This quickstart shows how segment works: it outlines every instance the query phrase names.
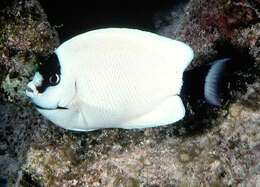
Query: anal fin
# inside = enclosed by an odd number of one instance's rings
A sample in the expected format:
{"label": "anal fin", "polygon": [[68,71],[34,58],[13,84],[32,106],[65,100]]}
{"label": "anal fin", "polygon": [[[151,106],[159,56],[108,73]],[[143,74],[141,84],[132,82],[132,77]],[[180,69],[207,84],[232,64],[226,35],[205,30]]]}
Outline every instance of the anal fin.
{"label": "anal fin", "polygon": [[164,101],[164,102],[159,105],[152,111],[137,118],[132,120],[125,123],[120,126],[120,128],[130,129],[137,128],[145,128],[154,127],[171,124],[180,120],[185,116],[185,109],[181,99],[179,96],[175,95],[176,96],[171,96]]}

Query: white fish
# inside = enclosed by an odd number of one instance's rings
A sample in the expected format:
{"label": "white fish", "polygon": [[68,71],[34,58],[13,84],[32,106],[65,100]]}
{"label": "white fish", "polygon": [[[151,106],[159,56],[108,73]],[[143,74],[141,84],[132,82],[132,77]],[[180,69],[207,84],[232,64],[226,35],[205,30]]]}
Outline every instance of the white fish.
{"label": "white fish", "polygon": [[[101,128],[123,128],[127,129],[153,127],[163,125],[171,124],[180,120],[185,116],[185,109],[182,101],[179,95],[182,87],[183,79],[183,72],[193,59],[193,50],[187,45],[179,41],[174,40],[148,32],[133,29],[117,28],[106,28],[87,32],[74,37],[60,45],[56,50],[49,67],[40,69],[29,84],[26,93],[32,100],[39,112],[55,124],[66,129],[78,131],[89,131]],[[55,53],[58,58],[55,58]]]}

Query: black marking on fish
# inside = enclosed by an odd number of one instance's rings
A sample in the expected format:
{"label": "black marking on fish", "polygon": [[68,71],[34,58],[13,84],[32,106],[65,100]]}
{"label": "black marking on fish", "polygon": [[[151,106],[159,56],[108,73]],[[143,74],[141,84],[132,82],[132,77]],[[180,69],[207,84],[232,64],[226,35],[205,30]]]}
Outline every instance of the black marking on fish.
{"label": "black marking on fish", "polygon": [[38,71],[42,76],[43,78],[42,84],[41,85],[37,87],[37,89],[39,93],[43,93],[49,86],[53,86],[50,82],[50,77],[54,76],[56,74],[60,76],[60,66],[59,61],[55,53],[53,53],[48,59],[41,57],[39,58],[40,64]]}
{"label": "black marking on fish", "polygon": [[56,109],[61,110],[66,110],[69,108],[66,107],[58,106],[55,108],[45,108],[35,104],[36,108],[44,110],[58,110]]}

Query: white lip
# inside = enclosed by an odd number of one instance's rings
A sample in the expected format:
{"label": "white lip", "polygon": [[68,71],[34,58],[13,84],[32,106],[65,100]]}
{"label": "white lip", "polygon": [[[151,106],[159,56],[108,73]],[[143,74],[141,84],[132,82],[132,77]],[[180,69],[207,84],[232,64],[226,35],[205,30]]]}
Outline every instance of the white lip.
{"label": "white lip", "polygon": [[33,81],[32,81],[27,84],[26,95],[31,98],[32,98],[38,95],[38,90],[37,92],[36,86],[35,86]]}

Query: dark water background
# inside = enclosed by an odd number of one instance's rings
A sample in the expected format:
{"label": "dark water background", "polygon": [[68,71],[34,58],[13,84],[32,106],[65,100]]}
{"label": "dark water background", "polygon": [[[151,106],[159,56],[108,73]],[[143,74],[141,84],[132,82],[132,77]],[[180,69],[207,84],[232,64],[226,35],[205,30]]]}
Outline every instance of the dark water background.
{"label": "dark water background", "polygon": [[40,0],[40,4],[41,3],[48,17],[49,22],[54,25],[58,26],[57,30],[60,36],[61,42],[70,38],[80,33],[99,28],[110,27],[122,27],[135,28],[155,32],[154,21],[154,15],[159,12],[170,12],[171,8],[179,1],[150,2],[146,6],[142,1],[142,5],[138,3],[120,1],[122,2],[104,1],[95,1],[95,4],[91,1],[68,1]]}

